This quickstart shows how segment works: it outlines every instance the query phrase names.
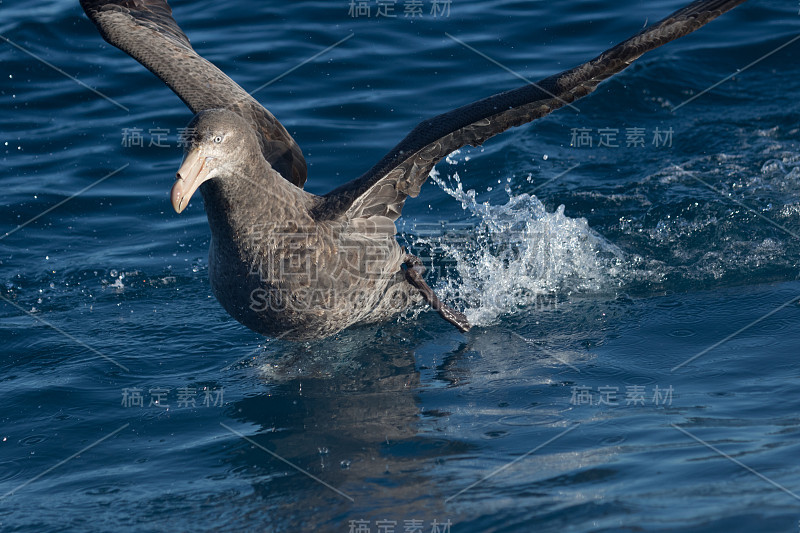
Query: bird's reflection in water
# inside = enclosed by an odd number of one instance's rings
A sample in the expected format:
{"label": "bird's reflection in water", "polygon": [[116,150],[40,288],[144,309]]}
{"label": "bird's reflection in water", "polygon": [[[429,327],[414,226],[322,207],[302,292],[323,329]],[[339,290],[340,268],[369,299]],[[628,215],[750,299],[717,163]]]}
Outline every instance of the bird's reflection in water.
{"label": "bird's reflection in water", "polygon": [[[444,500],[449,494],[435,476],[436,463],[444,457],[464,453],[469,448],[465,443],[421,435],[420,375],[415,362],[415,351],[429,342],[424,331],[415,331],[416,338],[407,338],[410,329],[396,324],[347,330],[330,340],[303,344],[277,341],[267,345],[258,367],[266,391],[235,403],[231,425],[253,442],[237,445],[231,460],[236,470],[252,477],[255,493],[267,503],[265,513],[273,524],[312,526],[335,531],[348,531],[352,520],[365,519],[375,531],[379,520],[396,521],[395,531],[402,531],[409,520],[421,521],[428,532],[434,521],[447,522]],[[259,447],[263,447],[307,472],[307,476]],[[453,357],[460,351],[458,335],[452,335]]]}

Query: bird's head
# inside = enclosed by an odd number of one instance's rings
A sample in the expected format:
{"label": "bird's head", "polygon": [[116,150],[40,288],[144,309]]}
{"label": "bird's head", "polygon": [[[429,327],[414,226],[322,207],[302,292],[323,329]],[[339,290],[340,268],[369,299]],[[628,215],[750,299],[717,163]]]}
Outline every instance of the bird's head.
{"label": "bird's head", "polygon": [[176,212],[180,213],[185,209],[196,190],[205,182],[215,178],[234,177],[241,165],[252,157],[258,148],[258,142],[249,123],[233,111],[222,109],[211,109],[199,112],[188,125],[183,139],[185,154],[183,162],[176,174],[176,180],[171,191],[171,201]]}

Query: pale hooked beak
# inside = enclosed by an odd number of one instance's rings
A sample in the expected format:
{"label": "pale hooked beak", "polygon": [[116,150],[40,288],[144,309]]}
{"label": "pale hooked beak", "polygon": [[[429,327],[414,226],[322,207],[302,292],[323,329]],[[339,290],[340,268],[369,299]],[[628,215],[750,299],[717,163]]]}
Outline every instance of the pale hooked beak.
{"label": "pale hooked beak", "polygon": [[180,213],[184,210],[195,191],[208,179],[208,175],[211,169],[208,163],[209,158],[201,156],[199,150],[194,149],[187,153],[176,175],[176,181],[171,190],[171,202],[176,212]]}

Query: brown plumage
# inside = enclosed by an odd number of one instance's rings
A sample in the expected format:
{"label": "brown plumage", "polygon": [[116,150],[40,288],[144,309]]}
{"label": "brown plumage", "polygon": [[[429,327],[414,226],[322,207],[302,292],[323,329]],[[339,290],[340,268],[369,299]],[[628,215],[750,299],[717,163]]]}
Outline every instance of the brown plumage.
{"label": "brown plumage", "polygon": [[324,337],[356,323],[383,320],[424,299],[461,330],[470,328],[464,317],[441,303],[422,279],[418,262],[402,250],[395,240],[395,224],[407,196],[415,197],[437,161],[466,144],[476,146],[502,131],[535,120],[592,92],[600,82],[621,71],[646,52],[696,30],[746,0],[698,0],[580,66],[517,89],[494,95],[422,122],[367,173],[320,197],[302,190],[306,177],[306,164],[300,148],[275,117],[215,66],[198,55],[173,17],[165,0],[81,0],[82,7],[107,41],[126,52],[164,81],[196,115],[188,127],[192,134],[171,196],[176,211],[181,212],[195,190],[200,189],[211,228],[210,277],[213,291],[224,308],[241,323],[265,335],[299,339]]}

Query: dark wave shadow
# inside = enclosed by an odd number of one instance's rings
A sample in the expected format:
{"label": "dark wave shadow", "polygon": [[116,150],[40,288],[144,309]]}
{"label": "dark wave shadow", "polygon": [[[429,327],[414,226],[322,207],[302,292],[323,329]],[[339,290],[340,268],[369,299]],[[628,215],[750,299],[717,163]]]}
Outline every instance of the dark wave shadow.
{"label": "dark wave shadow", "polygon": [[[304,527],[348,532],[351,520],[367,520],[374,531],[379,520],[394,521],[399,532],[409,520],[423,521],[426,532],[434,521],[446,522],[445,496],[436,480],[436,463],[447,457],[467,451],[470,445],[447,438],[435,438],[419,432],[425,417],[439,414],[421,415],[420,374],[415,362],[415,351],[427,342],[425,331],[418,331],[416,338],[408,338],[408,324],[355,328],[338,335],[334,342],[292,343],[278,341],[268,345],[258,363],[266,391],[234,403],[230,428],[242,434],[228,458],[231,470],[249,478],[257,498],[263,500],[263,519],[277,529]],[[463,352],[463,347],[446,359],[448,365]],[[306,475],[282,461],[279,457],[306,471]]]}

